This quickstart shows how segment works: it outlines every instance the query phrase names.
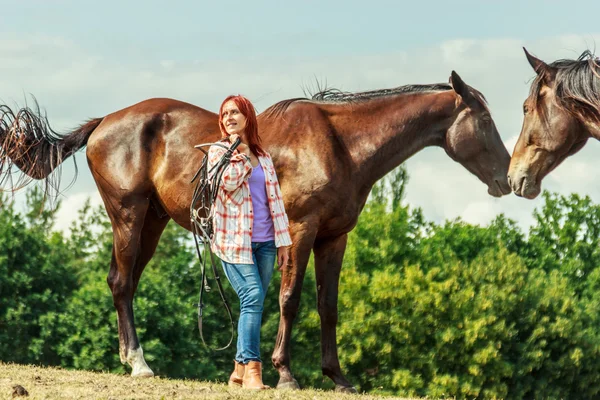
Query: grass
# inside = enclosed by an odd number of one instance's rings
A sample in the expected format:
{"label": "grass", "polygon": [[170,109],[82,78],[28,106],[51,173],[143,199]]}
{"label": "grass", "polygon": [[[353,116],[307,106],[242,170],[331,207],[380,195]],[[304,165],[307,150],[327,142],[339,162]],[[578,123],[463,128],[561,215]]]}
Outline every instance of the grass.
{"label": "grass", "polygon": [[19,384],[29,393],[28,397],[13,397],[17,399],[170,399],[281,399],[305,399],[309,400],[326,399],[354,400],[401,399],[397,397],[387,397],[368,395],[351,395],[319,390],[299,390],[287,391],[273,390],[253,392],[242,389],[233,389],[224,384],[191,380],[179,380],[156,377],[148,379],[135,379],[127,375],[123,375],[27,365],[9,364],[0,361],[0,399],[11,399],[15,391],[14,387]]}

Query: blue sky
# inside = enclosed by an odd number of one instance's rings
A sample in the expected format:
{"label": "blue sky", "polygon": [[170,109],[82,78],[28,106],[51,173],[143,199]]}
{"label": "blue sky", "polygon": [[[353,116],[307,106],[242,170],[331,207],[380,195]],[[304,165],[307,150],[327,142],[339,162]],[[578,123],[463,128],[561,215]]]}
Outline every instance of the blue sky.
{"label": "blue sky", "polygon": [[566,33],[588,35],[593,24],[586,21],[585,16],[597,15],[600,8],[597,1],[426,1],[415,2],[387,1],[175,1],[168,5],[163,1],[109,1],[95,2],[45,1],[2,2],[1,29],[3,33],[36,34],[65,37],[89,46],[108,56],[153,60],[166,57],[178,60],[194,59],[199,52],[210,59],[235,58],[239,56],[279,54],[302,56],[340,55],[367,52],[385,52],[395,49],[408,49],[433,45],[452,37],[486,39],[501,37],[519,37],[533,40]]}
{"label": "blue sky", "polygon": [[[34,94],[47,112],[51,124],[59,130],[69,130],[90,117],[103,116],[149,97],[174,97],[214,111],[226,94],[242,92],[253,100],[260,111],[279,100],[300,95],[317,80],[344,90],[357,91],[399,86],[404,84],[445,82],[454,68],[466,82],[485,94],[502,137],[511,153],[522,122],[521,108],[533,73],[521,51],[523,46],[547,61],[577,57],[583,50],[600,46],[600,1],[432,1],[410,2],[380,1],[213,1],[209,2],[187,1],[106,1],[98,2],[66,1],[0,1],[0,100],[12,105],[23,104],[26,94]],[[541,201],[528,201],[511,196],[495,199],[488,196],[484,185],[435,147],[421,152],[406,162],[410,177],[406,201],[424,210],[426,217],[437,222],[461,216],[469,222],[484,224],[501,212],[518,221],[525,230],[532,223],[532,211]],[[600,144],[591,141],[585,149],[549,175],[542,187],[565,194],[575,192],[589,195],[600,203],[600,182],[582,171],[599,169]],[[66,227],[85,198],[89,196],[99,205],[99,198],[82,150],[77,156],[81,170],[76,185],[64,194],[60,226]],[[67,161],[64,182],[70,181],[73,166]],[[442,200],[437,194],[442,190],[452,193]]]}

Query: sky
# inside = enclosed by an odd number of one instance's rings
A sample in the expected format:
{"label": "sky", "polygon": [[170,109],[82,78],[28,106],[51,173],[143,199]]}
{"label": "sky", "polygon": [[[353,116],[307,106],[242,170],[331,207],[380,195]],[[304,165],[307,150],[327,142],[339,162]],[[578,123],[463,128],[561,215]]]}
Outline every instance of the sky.
{"label": "sky", "polygon": [[[560,58],[575,58],[585,50],[600,47],[600,26],[594,18],[600,14],[600,1],[426,1],[414,2],[392,1],[197,1],[113,1],[91,2],[55,0],[17,2],[0,0],[0,103],[18,107],[34,96],[47,114],[51,127],[65,133],[92,117],[100,117],[151,97],[171,97],[215,112],[223,98],[232,93],[242,93],[253,101],[259,112],[278,101],[304,95],[303,88],[314,88],[316,82],[350,92],[396,87],[401,85],[447,82],[452,70],[487,97],[494,121],[508,150],[511,154],[522,125],[522,106],[534,74],[524,55],[522,47],[549,63]],[[528,200],[511,195],[498,199],[489,196],[485,185],[446,155],[442,148],[427,148],[405,162],[409,175],[405,201],[412,207],[420,207],[428,220],[440,223],[460,217],[470,223],[486,225],[500,212],[517,222],[525,233],[534,222],[533,211],[544,203],[542,199]],[[542,188],[565,195],[576,193],[590,196],[595,203],[600,203],[600,180],[593,171],[600,171],[600,143],[590,140],[583,150],[567,160],[545,179]],[[74,185],[62,194],[57,229],[66,230],[87,198],[94,204],[102,204],[82,151],[76,155],[80,173]],[[69,159],[63,169],[63,182],[70,182],[75,171]]]}

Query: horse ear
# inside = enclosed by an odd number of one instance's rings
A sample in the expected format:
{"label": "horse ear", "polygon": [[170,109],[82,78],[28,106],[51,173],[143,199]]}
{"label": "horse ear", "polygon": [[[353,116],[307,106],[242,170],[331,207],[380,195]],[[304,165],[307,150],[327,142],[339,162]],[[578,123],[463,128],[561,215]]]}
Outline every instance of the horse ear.
{"label": "horse ear", "polygon": [[453,88],[455,92],[461,96],[465,102],[469,98],[470,94],[468,87],[457,73],[453,70],[449,79],[449,82]]}
{"label": "horse ear", "polygon": [[545,62],[539,59],[532,55],[527,51],[525,47],[523,47],[523,49],[526,55],[528,61],[538,76],[541,72],[545,71],[548,71],[550,68]]}

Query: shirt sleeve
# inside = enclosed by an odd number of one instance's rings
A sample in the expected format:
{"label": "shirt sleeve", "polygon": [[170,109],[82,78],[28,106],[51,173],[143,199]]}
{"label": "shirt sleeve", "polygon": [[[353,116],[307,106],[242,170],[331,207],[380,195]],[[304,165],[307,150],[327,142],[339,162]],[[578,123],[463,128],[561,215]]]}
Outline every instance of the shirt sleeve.
{"label": "shirt sleeve", "polygon": [[[219,186],[226,191],[233,191],[240,187],[245,179],[250,176],[252,170],[252,166],[249,158],[246,154],[238,153],[233,155],[228,166],[223,170],[222,179]],[[220,161],[226,150],[219,146],[210,146],[208,154],[208,168],[209,170]]]}
{"label": "shirt sleeve", "polygon": [[269,154],[269,160],[273,168],[275,181],[275,187],[277,199],[280,209],[282,213],[283,224],[278,235],[276,235],[276,247],[289,246],[292,244],[291,235],[289,229],[289,220],[285,208],[281,188],[281,187],[271,158]]}
{"label": "shirt sleeve", "polygon": [[285,208],[283,200],[283,196],[279,182],[278,178],[275,171],[276,188],[277,196],[281,199],[280,201],[280,205],[283,215],[283,217],[287,227],[289,227],[289,220]]}

